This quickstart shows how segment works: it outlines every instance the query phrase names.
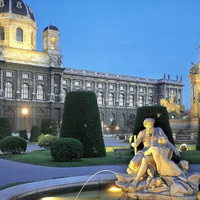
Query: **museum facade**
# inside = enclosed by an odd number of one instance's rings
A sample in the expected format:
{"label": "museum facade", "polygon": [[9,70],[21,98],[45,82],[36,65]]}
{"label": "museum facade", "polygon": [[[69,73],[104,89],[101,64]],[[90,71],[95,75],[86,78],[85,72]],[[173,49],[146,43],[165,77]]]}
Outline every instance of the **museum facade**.
{"label": "museum facade", "polygon": [[83,90],[86,91],[93,91],[96,95],[103,127],[107,127],[114,120],[127,132],[127,123],[130,118],[135,116],[138,107],[149,105],[159,105],[160,99],[170,99],[170,95],[174,93],[175,99],[175,103],[182,104],[182,89],[183,87],[182,78],[170,79],[169,75],[159,79],[145,78],[93,71],[72,69],[62,66],[62,61],[63,57],[60,53],[60,33],[58,28],[52,25],[45,27],[43,33],[43,48],[42,52],[36,51],[36,44],[37,28],[33,10],[21,0],[0,0],[0,117],[8,117],[10,121],[12,132],[15,133],[25,129],[30,132],[32,125],[40,126],[41,122],[43,118],[51,118],[57,121],[58,127],[61,121],[65,96],[71,91]]}

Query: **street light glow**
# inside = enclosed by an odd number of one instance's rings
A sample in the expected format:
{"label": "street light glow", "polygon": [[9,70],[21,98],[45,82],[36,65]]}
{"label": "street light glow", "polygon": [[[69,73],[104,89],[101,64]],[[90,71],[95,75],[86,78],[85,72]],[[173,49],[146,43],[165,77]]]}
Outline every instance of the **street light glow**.
{"label": "street light glow", "polygon": [[22,110],[22,114],[25,115],[29,114],[28,113],[28,109],[27,108],[23,108]]}

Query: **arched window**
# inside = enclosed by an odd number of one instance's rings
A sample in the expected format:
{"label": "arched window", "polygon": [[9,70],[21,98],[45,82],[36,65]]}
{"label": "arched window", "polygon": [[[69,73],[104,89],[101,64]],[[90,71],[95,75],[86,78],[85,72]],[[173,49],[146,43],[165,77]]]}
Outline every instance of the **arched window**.
{"label": "arched window", "polygon": [[126,115],[122,114],[121,113],[119,121],[119,125],[124,126],[125,124],[125,116]]}
{"label": "arched window", "polygon": [[144,106],[144,96],[140,95],[139,100],[139,107]]}
{"label": "arched window", "polygon": [[98,105],[103,105],[103,93],[101,92],[99,92],[97,98]]}
{"label": "arched window", "polygon": [[40,100],[44,100],[44,89],[42,85],[38,85],[37,88],[37,99]]}
{"label": "arched window", "polygon": [[115,119],[115,115],[112,113],[111,112],[109,119],[110,123],[114,121]]}
{"label": "arched window", "polygon": [[153,98],[151,95],[149,98],[149,105],[152,106],[153,106],[154,103]]}
{"label": "arched window", "polygon": [[65,89],[63,89],[63,97],[64,101],[67,94],[67,90]]}
{"label": "arched window", "polygon": [[1,41],[5,40],[5,32],[4,27],[0,26],[0,39]]}
{"label": "arched window", "polygon": [[23,99],[28,99],[29,97],[29,86],[26,84],[22,84],[21,93],[22,100]]}
{"label": "arched window", "polygon": [[124,106],[124,95],[122,94],[120,94],[119,99],[119,106]]}
{"label": "arched window", "polygon": [[56,49],[56,39],[57,38],[53,37],[51,39],[51,49]]}
{"label": "arched window", "polygon": [[13,98],[13,86],[11,82],[7,82],[5,85],[5,97],[8,98]]}
{"label": "arched window", "polygon": [[129,104],[130,107],[134,107],[135,102],[134,95],[130,95]]}
{"label": "arched window", "polygon": [[114,106],[114,94],[110,93],[109,96],[109,102],[108,102],[110,106]]}
{"label": "arched window", "polygon": [[16,40],[20,42],[23,42],[23,30],[21,28],[17,28],[16,33]]}

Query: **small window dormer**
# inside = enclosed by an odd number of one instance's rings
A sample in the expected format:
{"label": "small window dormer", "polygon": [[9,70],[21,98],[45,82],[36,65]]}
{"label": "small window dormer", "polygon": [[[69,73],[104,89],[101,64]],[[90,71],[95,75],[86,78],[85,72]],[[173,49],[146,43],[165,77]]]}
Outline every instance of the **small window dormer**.
{"label": "small window dormer", "polygon": [[16,3],[16,7],[20,9],[22,9],[22,2],[21,1],[17,1]]}

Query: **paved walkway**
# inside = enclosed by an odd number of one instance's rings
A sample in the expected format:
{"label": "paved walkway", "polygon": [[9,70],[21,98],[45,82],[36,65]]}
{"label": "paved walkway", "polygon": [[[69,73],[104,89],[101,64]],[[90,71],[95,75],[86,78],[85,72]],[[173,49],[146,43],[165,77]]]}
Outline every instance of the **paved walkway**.
{"label": "paved walkway", "polygon": [[[0,159],[0,168],[1,166],[0,175],[0,187],[10,184],[15,183],[16,183],[45,180],[50,179],[68,177],[77,176],[88,175],[92,175],[97,172],[101,170],[112,170],[116,172],[125,172],[127,166],[125,165],[116,165],[102,166],[80,167],[66,167],[68,168],[60,167],[48,167],[28,164],[20,163],[3,159]],[[118,140],[115,138],[106,138],[104,139],[105,143],[105,146],[126,146],[130,144],[128,143],[124,143],[123,140]],[[41,148],[34,144],[29,144],[27,148],[27,152],[29,152],[40,149]]]}
{"label": "paved walkway", "polygon": [[[20,163],[12,161],[1,159],[0,160],[0,168],[1,166],[0,175],[0,187],[13,183],[19,183],[24,182],[37,181],[51,179],[68,177],[77,176],[88,175],[92,175],[101,170],[112,170],[115,172],[119,172],[121,173],[126,172],[127,165],[116,165],[102,166],[80,167],[69,167],[65,168],[57,167],[48,167],[28,164]],[[114,138],[105,138],[105,145],[108,146],[125,146],[129,145],[128,143],[124,143],[122,140],[118,140]],[[189,172],[196,171],[196,172],[200,172],[200,166],[198,165],[190,165],[190,167]],[[39,149],[40,148],[36,145],[28,145],[27,151],[31,151]]]}

